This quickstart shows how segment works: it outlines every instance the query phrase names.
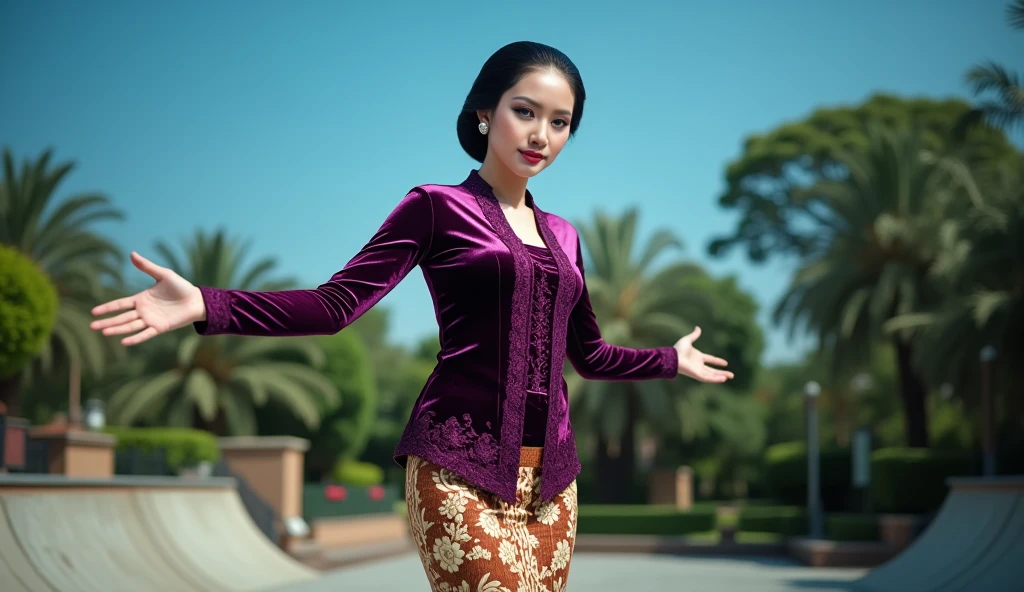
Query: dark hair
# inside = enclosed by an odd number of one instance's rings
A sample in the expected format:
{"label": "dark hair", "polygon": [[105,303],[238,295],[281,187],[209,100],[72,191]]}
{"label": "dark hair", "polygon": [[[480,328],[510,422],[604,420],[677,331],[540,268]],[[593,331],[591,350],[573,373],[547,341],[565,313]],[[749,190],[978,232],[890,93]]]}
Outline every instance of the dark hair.
{"label": "dark hair", "polygon": [[484,64],[467,96],[457,120],[457,133],[460,144],[469,156],[482,163],[487,153],[487,137],[479,132],[477,111],[495,109],[502,94],[531,72],[550,67],[560,72],[567,80],[574,97],[574,102],[569,129],[570,137],[574,136],[581,120],[585,98],[585,90],[579,71],[570,59],[557,49],[540,43],[522,41],[508,44],[495,52]]}

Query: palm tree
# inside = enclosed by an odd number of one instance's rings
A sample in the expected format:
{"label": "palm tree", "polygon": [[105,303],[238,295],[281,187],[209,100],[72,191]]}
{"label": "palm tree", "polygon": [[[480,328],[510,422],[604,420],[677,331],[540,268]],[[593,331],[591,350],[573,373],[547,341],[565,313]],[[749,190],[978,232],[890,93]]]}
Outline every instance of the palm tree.
{"label": "palm tree", "polygon": [[[694,327],[688,319],[707,318],[710,304],[699,294],[684,287],[687,280],[704,272],[698,266],[688,263],[674,263],[656,272],[651,271],[652,264],[668,247],[682,248],[682,242],[667,230],[657,231],[637,257],[634,252],[638,212],[632,208],[618,219],[598,212],[593,223],[580,222],[576,224],[590,262],[585,265],[588,291],[605,340],[616,345],[639,348],[654,347],[674,342]],[[597,477],[604,486],[600,489],[607,501],[621,501],[627,497],[635,469],[637,429],[641,422],[660,432],[679,430],[682,422],[702,422],[697,415],[701,407],[678,397],[679,384],[660,381],[585,381],[574,371],[566,375],[573,413],[579,423],[597,434]]]}
{"label": "palm tree", "polygon": [[[231,335],[203,336],[186,331],[170,334],[143,346],[140,355],[122,368],[118,379],[112,386],[108,404],[113,422],[126,425],[138,422],[158,422],[166,425],[199,427],[219,434],[250,435],[256,432],[255,406],[261,406],[272,399],[285,409],[289,410],[310,429],[318,428],[324,409],[339,403],[340,397],[334,384],[317,370],[324,362],[323,350],[315,340],[306,337],[258,338]],[[244,270],[241,263],[250,247],[228,239],[222,230],[210,235],[198,230],[192,240],[184,245],[185,260],[178,258],[164,242],[158,242],[154,249],[166,260],[166,264],[194,284],[248,290],[271,291],[288,289],[296,284],[293,279],[275,279],[266,277],[277,264],[269,257]]]}
{"label": "palm tree", "polygon": [[[992,60],[975,66],[966,73],[966,81],[972,88],[976,96],[991,92],[995,95],[994,99],[983,102],[980,106],[967,114],[962,125],[968,125],[985,120],[997,127],[1008,130],[1024,122],[1024,88],[1017,74],[1009,71]],[[1007,17],[1012,28],[1024,31],[1024,0],[1016,0],[1007,7]]]}
{"label": "palm tree", "polygon": [[[1002,163],[994,170],[974,170],[973,175],[963,169],[964,208],[949,218],[942,236],[942,247],[931,272],[942,283],[945,298],[935,310],[899,316],[886,325],[890,331],[913,333],[921,344],[917,358],[924,375],[949,384],[959,393],[975,392],[981,380],[979,354],[985,346],[995,346],[999,359],[999,381],[1005,393],[1018,392],[1024,385],[1024,369],[1012,361],[1024,359],[1024,262],[1020,256],[1024,251],[1024,155],[1019,155],[1015,163]],[[1019,396],[1006,399],[1007,415],[1019,417],[1024,410]]]}
{"label": "palm tree", "polygon": [[96,193],[76,194],[56,204],[54,197],[58,186],[72,171],[74,163],[68,162],[50,167],[52,151],[45,150],[35,162],[25,161],[19,171],[9,150],[5,148],[3,158],[3,178],[0,184],[0,243],[11,246],[33,259],[50,278],[58,290],[59,306],[50,339],[31,364],[21,372],[21,385],[26,388],[36,377],[53,372],[57,365],[70,367],[70,412],[75,420],[78,410],[77,398],[82,368],[96,377],[102,373],[108,360],[117,354],[99,335],[88,328],[92,319],[90,310],[96,301],[109,299],[121,284],[120,260],[122,252],[110,241],[89,229],[91,224],[106,220],[123,220],[123,214],[110,206],[107,196]]}
{"label": "palm tree", "polygon": [[[938,254],[944,213],[953,201],[948,162],[924,151],[922,137],[917,131],[870,126],[866,149],[841,157],[847,173],[844,179],[819,183],[809,188],[828,208],[826,219],[828,231],[822,238],[823,248],[805,259],[773,313],[776,322],[788,320],[791,332],[802,324],[816,333],[821,347],[829,351],[833,376],[867,366],[873,344],[884,337],[882,324],[897,316],[930,309],[940,298],[928,271]],[[913,363],[914,342],[905,335],[888,335],[894,347],[899,373],[907,441],[910,446],[928,447],[925,382]]]}

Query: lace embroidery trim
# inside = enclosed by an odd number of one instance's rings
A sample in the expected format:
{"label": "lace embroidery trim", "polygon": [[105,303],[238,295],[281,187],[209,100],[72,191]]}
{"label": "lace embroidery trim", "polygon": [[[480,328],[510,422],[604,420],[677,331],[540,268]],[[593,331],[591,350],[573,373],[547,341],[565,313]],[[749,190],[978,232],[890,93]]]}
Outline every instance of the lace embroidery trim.
{"label": "lace embroidery trim", "polygon": [[531,355],[529,361],[529,390],[536,392],[547,392],[548,384],[545,368],[551,354],[549,348],[551,327],[550,322],[552,307],[552,296],[551,283],[556,279],[549,276],[540,262],[535,261],[534,303],[532,311],[531,334]]}
{"label": "lace embroidery trim", "polygon": [[[533,276],[533,265],[524,245],[512,229],[500,208],[491,188],[474,168],[463,185],[473,193],[484,215],[496,233],[512,254],[515,274],[513,291],[508,366],[500,446],[505,454],[500,463],[500,489],[513,496],[518,468],[518,446],[521,439],[525,409],[525,387],[528,347],[527,323],[530,315],[528,308],[530,293],[529,286]],[[543,469],[549,478],[541,481],[541,499],[551,499],[571,483],[581,469],[570,422],[566,433],[560,437],[559,423],[568,417],[567,402],[563,396],[551,397],[545,439]],[[566,330],[576,288],[574,268],[547,223],[546,215],[535,203],[531,194],[527,192],[528,203],[533,208],[541,236],[554,257],[560,280],[556,288],[551,340],[551,351],[564,355],[566,344]],[[548,384],[560,384],[564,360],[549,360]]]}
{"label": "lace embroidery trim", "polygon": [[204,300],[207,317],[206,321],[200,321],[193,324],[195,330],[202,335],[214,335],[226,332],[230,326],[230,293],[226,290],[203,286],[199,288]]}
{"label": "lace embroidery trim", "polygon": [[[471,416],[467,413],[462,415],[461,421],[453,415],[442,423],[434,422],[435,413],[431,411],[424,414],[417,419],[417,436],[431,447],[443,453],[457,452],[465,455],[471,462],[486,468],[493,468],[498,465],[500,447],[498,441],[489,432],[479,433],[473,428]],[[491,423],[486,422],[487,429],[491,429]]]}

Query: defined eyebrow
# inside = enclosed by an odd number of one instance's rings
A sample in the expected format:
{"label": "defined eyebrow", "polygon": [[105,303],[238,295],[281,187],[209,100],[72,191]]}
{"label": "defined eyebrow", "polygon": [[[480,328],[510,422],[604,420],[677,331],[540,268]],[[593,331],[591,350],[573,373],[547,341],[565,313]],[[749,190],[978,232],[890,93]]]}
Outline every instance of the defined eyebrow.
{"label": "defined eyebrow", "polygon": [[[528,97],[524,96],[517,96],[512,98],[514,100],[518,99],[529,103],[537,108],[544,108],[541,104],[534,100]],[[562,114],[567,116],[571,116],[571,111],[564,109],[560,109],[555,111],[556,114]]]}

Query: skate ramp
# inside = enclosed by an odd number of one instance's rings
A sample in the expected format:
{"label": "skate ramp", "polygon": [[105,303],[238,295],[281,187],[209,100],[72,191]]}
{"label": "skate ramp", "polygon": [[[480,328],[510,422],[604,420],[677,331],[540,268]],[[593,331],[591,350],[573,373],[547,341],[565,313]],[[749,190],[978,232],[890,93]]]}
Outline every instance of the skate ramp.
{"label": "skate ramp", "polygon": [[[855,582],[855,589],[867,592],[907,592],[970,589],[996,590],[1009,588],[991,587],[978,587],[978,580],[986,576],[988,566],[1024,577],[1024,555],[1018,555],[1016,561],[1006,560],[1007,553],[1020,550],[1024,491],[1001,489],[965,489],[952,489],[933,521],[910,546],[899,555],[873,570],[865,577]],[[1008,531],[1015,521],[1016,531]],[[993,571],[991,578],[1002,577]]]}
{"label": "skate ramp", "polygon": [[292,559],[268,540],[252,521],[234,490],[206,490],[183,493],[172,491],[138,491],[133,494],[134,501],[154,545],[179,573],[187,574],[204,588],[213,591],[240,592],[262,590],[315,579],[320,573]]}
{"label": "skate ramp", "polygon": [[11,529],[3,508],[0,506],[0,590],[7,592],[58,592],[46,583],[31,565],[22,548]]}
{"label": "skate ramp", "polygon": [[8,522],[25,556],[52,588],[59,591],[102,592],[148,590],[155,592],[179,592],[183,590],[202,590],[176,572],[153,547],[134,510],[129,493],[72,493],[70,494],[5,496],[2,501]]}
{"label": "skate ramp", "polygon": [[979,590],[992,591],[1017,589],[1024,586],[1024,495],[1018,495],[1012,516],[1005,524],[1000,533],[987,547],[984,556],[942,587],[942,591]]}

